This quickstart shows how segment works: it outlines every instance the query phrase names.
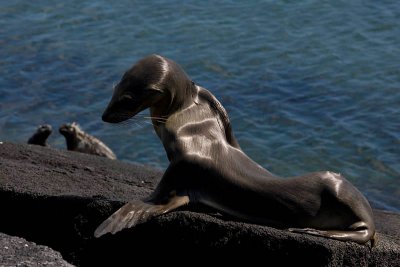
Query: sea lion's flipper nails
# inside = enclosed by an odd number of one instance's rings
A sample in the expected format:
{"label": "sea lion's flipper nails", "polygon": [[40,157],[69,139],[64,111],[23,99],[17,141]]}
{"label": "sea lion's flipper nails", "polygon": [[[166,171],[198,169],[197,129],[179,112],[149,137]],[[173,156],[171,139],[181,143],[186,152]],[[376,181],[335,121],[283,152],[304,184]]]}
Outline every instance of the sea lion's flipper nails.
{"label": "sea lion's flipper nails", "polygon": [[[292,232],[299,233],[304,233],[316,236],[318,236],[330,238],[343,241],[352,241],[360,244],[364,244],[369,241],[373,239],[374,237],[373,238],[374,233],[371,234],[371,231],[368,229],[355,229],[353,230],[351,229],[347,231],[345,230],[321,230],[309,228],[289,228],[288,230]],[[373,240],[372,243],[373,245]]]}
{"label": "sea lion's flipper nails", "polygon": [[128,203],[123,206],[102,223],[95,231],[94,236],[99,237],[107,233],[111,233],[114,234],[126,228],[130,228],[138,224],[146,221],[153,217],[166,213],[179,207],[189,203],[189,200],[188,196],[176,196],[176,195],[169,198],[167,203],[157,205],[151,202],[134,201]]}

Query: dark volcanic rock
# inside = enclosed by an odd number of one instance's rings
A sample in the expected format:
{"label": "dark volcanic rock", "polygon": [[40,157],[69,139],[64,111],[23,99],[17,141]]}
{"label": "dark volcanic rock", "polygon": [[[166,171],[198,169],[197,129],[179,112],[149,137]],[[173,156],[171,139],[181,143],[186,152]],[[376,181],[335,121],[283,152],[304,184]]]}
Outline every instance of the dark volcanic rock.
{"label": "dark volcanic rock", "polygon": [[[269,227],[234,221],[201,206],[189,206],[182,210],[173,212],[153,219],[132,229],[125,230],[115,235],[107,235],[98,239],[93,237],[94,229],[116,209],[129,200],[145,197],[153,190],[161,176],[161,172],[147,167],[125,163],[95,156],[43,147],[5,143],[0,145],[0,197],[1,209],[0,232],[23,237],[36,243],[48,246],[61,253],[64,259],[78,266],[121,265],[133,266],[136,260],[141,258],[150,262],[163,259],[172,263],[177,262],[179,254],[192,255],[195,262],[213,262],[212,254],[225,262],[234,262],[238,259],[245,259],[247,264],[260,259],[266,263],[276,262],[276,265],[337,266],[400,266],[400,214],[375,210],[378,233],[378,245],[371,250],[368,246],[305,235],[297,234]],[[151,252],[152,256],[144,257]]]}
{"label": "dark volcanic rock", "polygon": [[28,241],[22,238],[11,236],[1,233],[0,234],[0,266],[22,266],[27,267],[40,266],[71,267],[74,266],[63,260],[60,253],[55,251],[48,247],[36,244]]}

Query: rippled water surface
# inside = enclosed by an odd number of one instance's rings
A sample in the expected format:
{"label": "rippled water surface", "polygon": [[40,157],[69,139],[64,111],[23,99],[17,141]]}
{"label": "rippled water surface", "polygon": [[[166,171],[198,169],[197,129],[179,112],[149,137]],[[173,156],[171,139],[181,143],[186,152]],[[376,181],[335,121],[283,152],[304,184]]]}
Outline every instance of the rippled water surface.
{"label": "rippled water surface", "polygon": [[[112,85],[117,83],[124,71],[145,55],[157,53],[170,58],[179,63],[196,83],[210,90],[223,104],[231,117],[234,132],[244,150],[249,156],[272,172],[282,176],[290,176],[318,170],[332,170],[343,174],[362,191],[376,208],[400,211],[400,4],[396,1],[309,1],[137,1],[39,1],[0,1],[0,140],[25,143],[39,124],[48,123],[57,129],[62,123],[77,121],[85,131],[100,138],[113,149],[119,158],[125,161],[142,163],[164,169],[168,164],[163,148],[148,121],[142,118],[128,125],[109,125],[102,122],[100,117],[112,94]],[[65,141],[56,129],[49,141],[54,147],[65,148]]]}

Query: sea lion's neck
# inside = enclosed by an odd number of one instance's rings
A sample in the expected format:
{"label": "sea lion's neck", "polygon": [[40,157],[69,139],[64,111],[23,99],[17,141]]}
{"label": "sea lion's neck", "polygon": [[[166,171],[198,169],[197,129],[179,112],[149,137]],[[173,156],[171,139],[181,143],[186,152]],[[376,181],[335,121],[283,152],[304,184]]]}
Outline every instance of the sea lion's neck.
{"label": "sea lion's neck", "polygon": [[[180,153],[175,150],[177,149],[178,135],[179,129],[195,120],[198,116],[199,112],[194,112],[198,103],[198,94],[196,86],[190,82],[190,85],[178,94],[170,94],[168,99],[167,97],[163,99],[154,106],[150,107],[150,112],[154,129],[164,146],[169,160],[172,161],[175,156],[179,156]],[[165,108],[163,113],[161,107],[168,105],[168,108]]]}
{"label": "sea lion's neck", "polygon": [[[191,142],[201,143],[205,136],[209,136],[205,139],[210,140],[216,137],[215,141],[225,143],[234,147],[240,149],[231,131],[229,119],[221,104],[205,89],[194,85],[190,94],[182,104],[171,114],[163,119],[154,115],[157,113],[152,113],[154,129],[163,144],[170,161],[181,158],[184,154],[189,153],[194,148],[189,148]],[[188,134],[187,131],[195,131],[191,134]],[[210,135],[207,129],[214,133]],[[193,141],[188,140],[193,139]]]}
{"label": "sea lion's neck", "polygon": [[153,120],[153,125],[159,125],[162,121],[166,120],[174,114],[178,113],[193,104],[193,103],[197,98],[197,88],[194,83],[189,80],[186,80],[185,84],[179,86],[179,89],[173,88],[166,92],[164,97],[154,105],[150,106],[150,113]]}

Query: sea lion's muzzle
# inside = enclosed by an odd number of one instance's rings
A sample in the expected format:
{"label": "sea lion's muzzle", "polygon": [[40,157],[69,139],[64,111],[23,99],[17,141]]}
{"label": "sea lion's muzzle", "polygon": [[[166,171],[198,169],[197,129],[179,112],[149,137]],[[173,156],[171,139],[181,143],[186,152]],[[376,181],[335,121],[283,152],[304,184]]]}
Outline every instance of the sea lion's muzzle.
{"label": "sea lion's muzzle", "polygon": [[123,89],[118,87],[102,116],[102,121],[110,123],[117,123],[122,122],[131,118],[140,112],[156,103],[160,99],[162,98],[162,91],[145,88],[139,88],[136,90]]}
{"label": "sea lion's muzzle", "polygon": [[138,100],[126,94],[121,96],[120,90],[116,90],[106,109],[105,110],[102,115],[102,121],[110,123],[118,123],[126,120],[137,114],[132,111],[132,109],[139,104],[137,104]]}
{"label": "sea lion's muzzle", "polygon": [[121,101],[117,103],[111,101],[109,105],[106,109],[102,115],[102,119],[104,122],[113,123],[119,123],[129,119],[141,111],[140,105],[137,109],[139,111],[133,111],[128,108],[130,106],[135,107],[134,103],[125,103]]}
{"label": "sea lion's muzzle", "polygon": [[106,109],[102,115],[102,119],[104,122],[113,123],[114,121],[112,114],[113,113],[111,113],[107,110]]}
{"label": "sea lion's muzzle", "polygon": [[102,120],[105,122],[110,123],[119,123],[124,121],[132,117],[135,114],[127,114],[118,112],[114,112],[111,110],[107,110],[109,109],[105,110],[102,116]]}

